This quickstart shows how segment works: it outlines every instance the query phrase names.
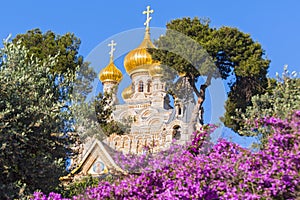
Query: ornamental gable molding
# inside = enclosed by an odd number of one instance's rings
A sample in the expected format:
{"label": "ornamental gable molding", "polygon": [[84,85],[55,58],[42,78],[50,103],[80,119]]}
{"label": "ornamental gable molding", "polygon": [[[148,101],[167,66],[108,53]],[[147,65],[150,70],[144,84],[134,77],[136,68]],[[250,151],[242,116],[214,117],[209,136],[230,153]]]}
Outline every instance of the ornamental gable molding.
{"label": "ornamental gable molding", "polygon": [[[100,174],[107,173],[107,170],[114,169],[118,171],[123,171],[114,161],[108,151],[112,151],[112,149],[108,149],[109,147],[107,145],[96,139],[95,140],[87,152],[82,160],[79,174],[86,175],[90,174],[92,175],[96,175]],[[93,172],[92,168],[102,167],[102,170],[96,169],[93,174]],[[94,165],[99,163],[99,166]]]}

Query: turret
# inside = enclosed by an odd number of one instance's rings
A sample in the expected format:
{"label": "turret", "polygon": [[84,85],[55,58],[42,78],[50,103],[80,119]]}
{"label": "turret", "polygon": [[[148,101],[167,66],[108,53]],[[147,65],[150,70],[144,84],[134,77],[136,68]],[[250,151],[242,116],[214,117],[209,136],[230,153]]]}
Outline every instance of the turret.
{"label": "turret", "polygon": [[108,65],[104,68],[103,68],[99,74],[99,78],[102,83],[103,87],[103,92],[106,92],[111,93],[112,91],[113,97],[113,104],[116,104],[117,102],[117,96],[116,98],[117,90],[118,86],[121,81],[123,77],[122,73],[115,65],[113,61],[113,53],[115,50],[114,46],[117,44],[112,40],[110,44],[107,46],[111,46],[110,57],[110,61]]}

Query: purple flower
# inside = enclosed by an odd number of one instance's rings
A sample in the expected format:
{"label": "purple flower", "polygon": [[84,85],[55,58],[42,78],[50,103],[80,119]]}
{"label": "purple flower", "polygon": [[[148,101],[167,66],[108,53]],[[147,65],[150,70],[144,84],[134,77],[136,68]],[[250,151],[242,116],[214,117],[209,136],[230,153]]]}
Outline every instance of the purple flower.
{"label": "purple flower", "polygon": [[[254,153],[235,144],[222,139],[217,142],[214,146],[209,142],[209,135],[216,128],[213,126],[205,126],[198,131],[193,133],[193,137],[191,141],[187,146],[173,145],[169,151],[161,152],[155,155],[149,153],[140,156],[119,154],[118,159],[119,165],[130,172],[130,170],[138,170],[140,174],[130,174],[112,183],[104,182],[100,183],[98,187],[88,189],[82,196],[72,197],[74,199],[250,199],[294,199],[299,192],[300,176],[300,111],[296,111],[291,120],[283,120],[272,117],[263,119],[260,123],[264,126],[268,126],[274,130],[273,134],[269,137],[269,141],[266,147],[259,151]],[[47,196],[37,191],[34,195],[34,199],[39,200],[59,200],[63,199],[59,194],[51,193]]]}

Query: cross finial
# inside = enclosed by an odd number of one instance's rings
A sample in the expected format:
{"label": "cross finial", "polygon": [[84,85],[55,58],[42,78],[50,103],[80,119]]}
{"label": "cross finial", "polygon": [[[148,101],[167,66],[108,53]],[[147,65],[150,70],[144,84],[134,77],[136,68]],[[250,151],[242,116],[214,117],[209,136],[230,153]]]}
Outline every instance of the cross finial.
{"label": "cross finial", "polygon": [[150,6],[147,6],[147,10],[142,12],[144,13],[142,14],[146,14],[147,17],[145,22],[144,25],[146,26],[146,30],[149,29],[149,25],[150,21],[152,18],[151,16],[150,18],[150,14],[154,12],[154,10],[150,10]]}
{"label": "cross finial", "polygon": [[109,53],[110,54],[110,58],[113,58],[113,54],[116,49],[113,47],[116,46],[117,43],[114,43],[114,40],[111,40],[111,43],[107,45],[111,47],[111,49]]}

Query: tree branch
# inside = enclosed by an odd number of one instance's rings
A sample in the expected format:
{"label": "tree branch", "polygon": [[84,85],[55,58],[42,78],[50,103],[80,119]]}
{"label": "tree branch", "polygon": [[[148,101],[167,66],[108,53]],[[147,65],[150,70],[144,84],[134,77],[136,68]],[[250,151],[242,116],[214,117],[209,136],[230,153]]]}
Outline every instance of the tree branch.
{"label": "tree branch", "polygon": [[191,74],[187,77],[189,77],[188,80],[190,85],[196,94],[198,98],[202,95],[200,93],[196,86],[195,81],[195,76],[194,78],[193,74]]}

